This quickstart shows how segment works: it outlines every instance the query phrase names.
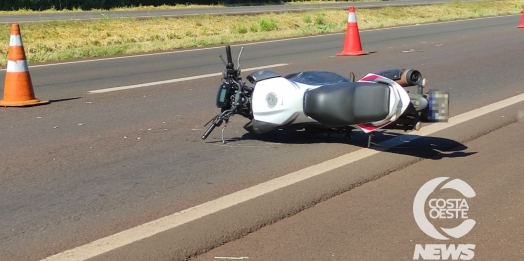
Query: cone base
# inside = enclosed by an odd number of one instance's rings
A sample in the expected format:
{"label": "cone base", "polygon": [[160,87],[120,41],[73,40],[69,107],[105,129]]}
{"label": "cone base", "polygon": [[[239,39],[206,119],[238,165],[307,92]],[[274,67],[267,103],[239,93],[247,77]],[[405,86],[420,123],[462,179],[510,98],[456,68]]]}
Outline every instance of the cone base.
{"label": "cone base", "polygon": [[342,52],[335,54],[338,56],[354,56],[365,55],[369,54],[368,52],[360,51],[354,51],[346,52],[342,51]]}
{"label": "cone base", "polygon": [[524,25],[520,25],[516,28],[524,28]]}
{"label": "cone base", "polygon": [[0,107],[16,107],[33,106],[47,104],[50,102],[48,101],[44,101],[36,99],[32,100],[22,101],[8,101],[0,100]]}

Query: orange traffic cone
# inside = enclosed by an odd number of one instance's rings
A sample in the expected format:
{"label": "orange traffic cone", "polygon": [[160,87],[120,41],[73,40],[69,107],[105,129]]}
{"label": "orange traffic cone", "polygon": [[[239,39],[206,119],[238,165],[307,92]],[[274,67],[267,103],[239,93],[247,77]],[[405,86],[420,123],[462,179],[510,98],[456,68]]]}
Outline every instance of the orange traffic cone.
{"label": "orange traffic cone", "polygon": [[354,56],[368,54],[368,52],[362,51],[358,27],[356,19],[355,10],[353,6],[350,6],[346,33],[342,52],[338,53],[337,52],[337,56]]}
{"label": "orange traffic cone", "polygon": [[517,27],[520,28],[524,28],[524,7],[523,9],[521,18],[521,22],[519,26]]}
{"label": "orange traffic cone", "polygon": [[19,24],[12,24],[11,29],[10,43],[8,53],[8,60],[5,80],[3,100],[0,101],[0,106],[30,106],[50,103],[48,101],[41,101],[35,98],[32,83],[29,72],[20,32]]}

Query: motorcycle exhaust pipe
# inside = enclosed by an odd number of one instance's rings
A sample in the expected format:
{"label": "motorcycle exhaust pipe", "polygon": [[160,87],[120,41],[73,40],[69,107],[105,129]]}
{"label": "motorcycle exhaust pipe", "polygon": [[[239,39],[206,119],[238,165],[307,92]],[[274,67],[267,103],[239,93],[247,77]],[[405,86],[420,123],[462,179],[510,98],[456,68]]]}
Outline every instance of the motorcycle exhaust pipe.
{"label": "motorcycle exhaust pipe", "polygon": [[426,84],[426,79],[423,78],[421,73],[417,70],[411,69],[390,69],[392,70],[382,71],[377,74],[388,78],[396,82],[403,87],[416,86],[424,87]]}
{"label": "motorcycle exhaust pipe", "polygon": [[409,70],[404,70],[401,74],[400,79],[395,82],[399,83],[402,87],[413,86],[418,85],[420,81],[424,81],[420,72],[416,70],[408,69]]}

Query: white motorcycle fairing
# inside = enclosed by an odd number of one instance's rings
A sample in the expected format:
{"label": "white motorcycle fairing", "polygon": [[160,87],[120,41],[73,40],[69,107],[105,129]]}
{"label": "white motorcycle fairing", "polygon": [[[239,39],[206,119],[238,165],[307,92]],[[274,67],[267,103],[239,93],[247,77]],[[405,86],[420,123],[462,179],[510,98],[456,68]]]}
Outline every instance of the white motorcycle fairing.
{"label": "white motorcycle fairing", "polygon": [[303,101],[304,93],[309,89],[318,87],[320,86],[311,86],[291,81],[283,77],[278,77],[258,82],[255,87],[252,97],[252,106],[254,119],[258,121],[270,123],[275,125],[282,126],[292,122],[297,123],[312,123],[316,121],[306,116],[303,111]]}
{"label": "white motorcycle fairing", "polygon": [[[410,103],[410,99],[406,91],[394,81],[376,74],[368,74],[357,82],[350,82],[347,78],[331,72],[313,71],[298,73],[284,77],[273,75],[267,79],[260,79],[256,83],[252,97],[252,110],[254,120],[249,124],[258,126],[247,129],[256,133],[260,133],[281,127],[292,125],[323,125],[329,127],[340,127],[349,126],[360,129],[367,133],[383,127],[396,120],[406,109]],[[380,104],[374,104],[376,99]],[[383,98],[390,101],[383,102]],[[374,119],[366,122],[365,119]]]}
{"label": "white motorcycle fairing", "polygon": [[[393,94],[397,102],[395,107],[394,102],[390,102],[390,110],[391,116],[381,121],[360,124],[356,125],[356,127],[366,133],[368,133],[376,130],[382,128],[398,119],[404,112],[407,108],[410,102],[410,98],[408,94],[405,89],[396,82],[390,79],[373,73],[370,73],[365,76],[358,81],[361,82],[380,82],[385,83],[389,85]],[[391,98],[393,99],[393,95]]]}

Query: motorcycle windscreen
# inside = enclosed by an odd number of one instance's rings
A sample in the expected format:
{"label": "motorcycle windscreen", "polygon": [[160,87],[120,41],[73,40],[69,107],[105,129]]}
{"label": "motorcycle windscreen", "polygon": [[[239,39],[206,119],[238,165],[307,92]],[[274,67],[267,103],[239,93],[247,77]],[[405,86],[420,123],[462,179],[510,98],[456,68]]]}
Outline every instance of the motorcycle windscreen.
{"label": "motorcycle windscreen", "polygon": [[304,114],[321,123],[329,126],[338,127],[373,122],[385,119],[389,115],[390,99],[390,91],[389,86],[381,83],[359,82],[353,83],[341,83],[330,85],[322,86],[318,88],[309,90],[305,93],[304,100]]}
{"label": "motorcycle windscreen", "polygon": [[427,95],[428,95],[428,104],[429,110],[428,108],[427,116],[428,122],[447,122],[449,118],[449,94],[450,93],[436,90],[430,90]]}

